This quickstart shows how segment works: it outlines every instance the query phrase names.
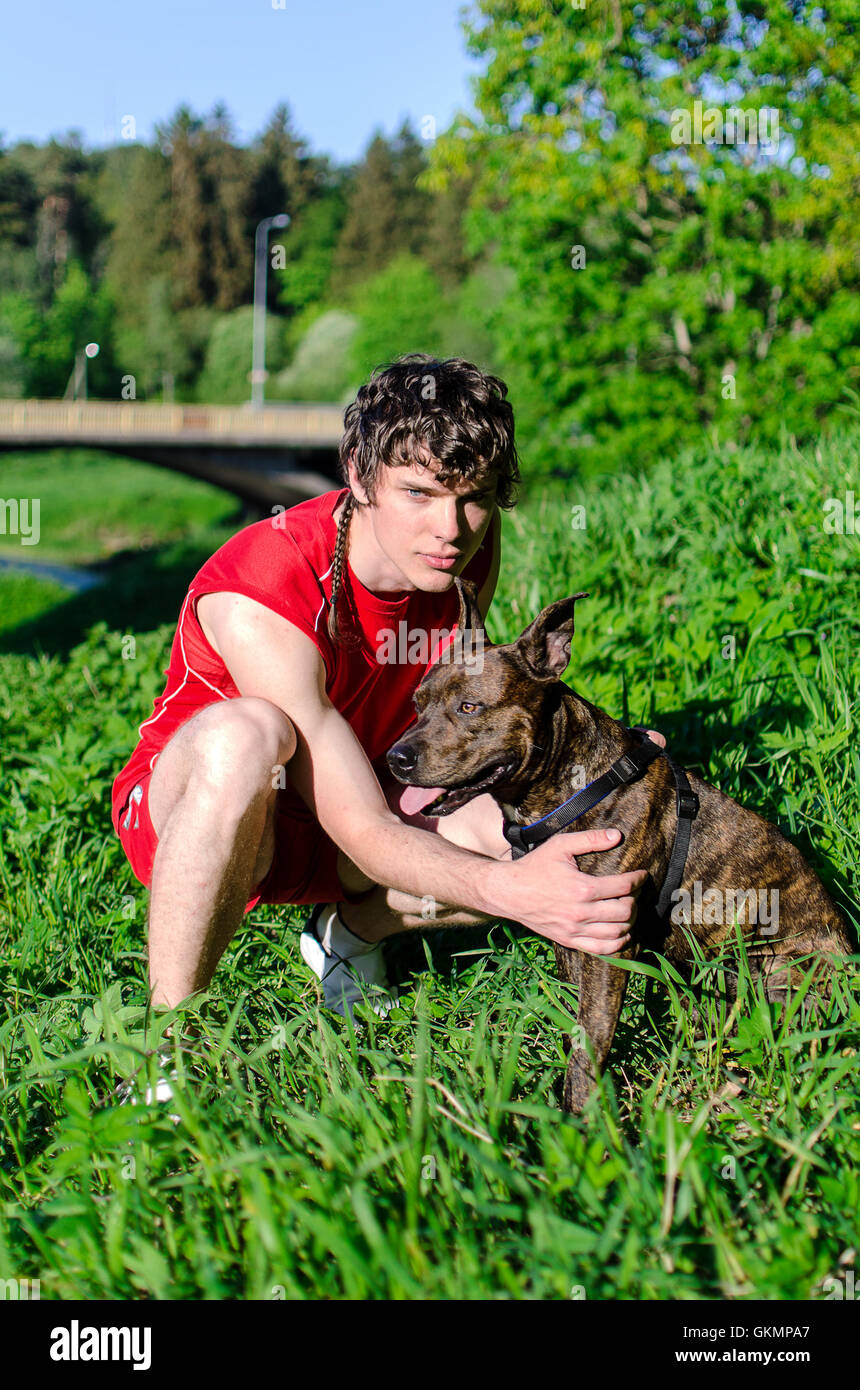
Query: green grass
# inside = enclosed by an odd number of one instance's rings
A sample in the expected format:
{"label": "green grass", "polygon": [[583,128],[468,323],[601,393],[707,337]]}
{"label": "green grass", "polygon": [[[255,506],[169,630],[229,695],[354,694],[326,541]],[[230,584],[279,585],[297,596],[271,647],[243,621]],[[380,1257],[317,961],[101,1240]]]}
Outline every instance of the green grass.
{"label": "green grass", "polygon": [[0,572],[0,598],[2,602],[0,609],[0,636],[15,632],[22,624],[33,622],[55,611],[64,601],[68,591],[57,583],[22,572],[4,571]]}
{"label": "green grass", "polygon": [[[854,1258],[860,1197],[860,1122],[856,1117],[860,959],[849,965],[814,1027],[794,1011],[781,1021],[743,973],[733,1020],[711,1001],[693,1029],[686,986],[653,957],[635,967],[606,1082],[579,1119],[560,1112],[569,993],[555,978],[549,944],[517,927],[408,935],[387,943],[401,1003],[384,1025],[371,1015],[356,1029],[317,1006],[318,985],[297,952],[302,908],[261,907],[240,928],[207,994],[182,1011],[182,1044],[171,1043],[184,1080],[170,1113],[141,1103],[156,1043],[170,1017],[145,1012],[146,892],[136,883],[110,828],[108,790],[158,692],[184,586],[222,532],[197,532],[194,506],[178,490],[150,524],[170,542],[129,562],[121,586],[63,601],[53,630],[48,609],[34,622],[26,591],[0,575],[0,599],[23,605],[7,623],[0,673],[3,755],[0,806],[0,1277],[40,1278],[42,1298],[809,1299]],[[494,640],[509,640],[548,601],[584,588],[567,680],[614,715],[660,729],[681,761],[779,824],[808,855],[851,920],[858,922],[860,537],[823,532],[823,500],[857,486],[860,434],[845,433],[811,454],[689,451],[646,475],[544,488],[506,519],[503,577],[488,626]],[[117,1108],[111,1090],[131,1073],[140,1103]],[[571,507],[586,505],[587,529],[571,528]],[[136,658],[124,661],[122,637],[135,634]]]}
{"label": "green grass", "polygon": [[212,528],[236,511],[236,503],[221,490],[183,475],[109,454],[80,450],[10,453],[0,455],[0,494],[4,498],[39,499],[40,533],[39,544],[22,546],[15,537],[0,535],[0,554],[26,560],[86,565],[105,560],[124,548],[136,549],[162,545],[188,533],[193,527]]}
{"label": "green grass", "polygon": [[116,632],[150,631],[177,614],[191,577],[208,556],[244,523],[242,508],[233,498],[205,483],[150,466],[99,453],[76,450],[62,453],[0,455],[0,493],[5,498],[39,498],[39,544],[25,546],[17,535],[0,534],[0,557],[19,564],[38,563],[83,566],[104,578],[101,587],[74,594],[24,571],[0,571],[0,652],[67,654],[100,620]]}

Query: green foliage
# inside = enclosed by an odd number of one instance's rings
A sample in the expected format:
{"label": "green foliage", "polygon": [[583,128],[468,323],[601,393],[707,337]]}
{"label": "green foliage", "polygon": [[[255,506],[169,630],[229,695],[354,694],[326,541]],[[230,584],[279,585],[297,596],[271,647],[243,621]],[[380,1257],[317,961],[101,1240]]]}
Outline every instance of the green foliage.
{"label": "green foliage", "polygon": [[[132,875],[108,819],[108,791],[160,689],[175,621],[154,621],[133,601],[108,623],[115,573],[94,621],[79,630],[68,656],[0,655],[0,716],[5,731],[0,804],[0,1276],[40,1278],[43,1298],[822,1300],[853,1259],[860,1188],[860,1138],[853,1099],[860,1037],[860,957],[838,978],[835,998],[811,1025],[793,1005],[780,1019],[740,965],[739,1002],[731,1017],[707,990],[694,1028],[691,991],[659,957],[635,964],[608,1077],[582,1117],[565,1117],[558,1107],[571,995],[557,980],[548,943],[513,926],[399,936],[386,946],[401,998],[384,1025],[369,1013],[356,1029],[318,1006],[319,987],[297,951],[304,908],[260,907],[242,923],[208,991],[169,1015],[146,1012],[146,894]],[[859,921],[860,764],[856,734],[860,714],[858,534],[824,527],[826,499],[844,497],[860,461],[856,427],[807,451],[689,449],[645,472],[529,487],[524,504],[504,516],[502,575],[488,625],[494,641],[511,640],[545,602],[585,588],[567,680],[615,715],[662,730],[679,759],[782,826],[817,866],[855,924]],[[157,522],[158,488],[112,521],[126,545],[145,508],[159,535],[190,539],[200,486],[176,480]],[[164,1043],[180,1075],[169,1107],[144,1103]],[[91,499],[75,500],[72,472],[61,515],[83,537]],[[696,967],[705,985],[719,982],[720,960]],[[114,1087],[129,1077],[135,1105],[118,1105]]]}
{"label": "green foliage", "polygon": [[[497,342],[534,463],[549,471],[572,450],[578,468],[592,469],[652,459],[705,426],[737,444],[754,433],[775,442],[782,426],[808,437],[860,372],[859,266],[856,203],[860,117],[857,98],[858,38],[846,7],[787,6],[780,0],[736,6],[695,0],[579,7],[483,0],[468,31],[470,52],[487,63],[476,97],[481,119],[459,115],[433,148],[426,186],[438,189],[467,172],[477,178],[466,225],[471,247],[492,249],[517,275],[500,320]],[[696,100],[704,107],[777,108],[780,118],[779,148],[708,141],[677,145],[677,111],[692,111]]]}
{"label": "green foliage", "polygon": [[0,612],[0,640],[9,631],[13,632],[18,628],[58,607],[66,596],[66,590],[58,583],[23,572],[7,571],[3,567],[0,571],[0,589],[3,599],[3,606]]}
{"label": "green foliage", "polygon": [[335,247],[345,214],[344,194],[339,187],[320,195],[307,205],[286,230],[277,234],[277,241],[284,245],[286,265],[284,270],[275,270],[270,273],[278,288],[278,303],[298,318],[309,308],[318,310],[324,299],[331,274]]}
{"label": "green foliage", "polygon": [[135,376],[137,397],[143,399],[187,399],[191,393],[191,384],[204,362],[216,318],[214,311],[205,307],[177,312],[172,307],[172,294],[169,275],[158,274],[143,283],[143,293],[139,302],[139,314],[122,318],[119,323],[116,354],[124,373],[130,372]]}
{"label": "green foliage", "polygon": [[2,302],[0,302],[0,398],[7,399],[20,398],[24,393],[26,365],[20,350],[14,322],[16,316],[14,306],[12,310],[12,321],[4,311]]}
{"label": "green foliage", "polygon": [[513,275],[508,267],[492,260],[476,264],[457,288],[446,295],[439,309],[438,330],[442,355],[461,357],[478,365],[482,370],[499,373],[500,368],[497,348],[500,310],[510,289]]}
{"label": "green foliage", "polygon": [[340,401],[351,398],[358,384],[378,365],[401,352],[414,351],[416,344],[441,356],[464,356],[491,371],[494,365],[494,317],[508,281],[504,266],[478,266],[456,290],[444,292],[426,263],[413,255],[399,255],[380,273],[362,282],[347,299],[347,310],[309,308],[293,322],[293,334],[301,334],[292,362],[272,383],[268,394],[273,399]]}
{"label": "green foliage", "polygon": [[195,116],[186,105],[180,108],[170,121],[156,128],[157,142],[160,153],[169,158],[171,185],[170,214],[170,241],[167,257],[174,290],[173,304],[176,309],[192,309],[206,306],[225,311],[239,306],[248,296],[252,271],[247,254],[247,176],[242,152],[235,146],[230,116],[220,104],[205,118]]}
{"label": "green foliage", "polygon": [[378,134],[371,140],[363,160],[355,171],[349,194],[346,218],[337,244],[329,293],[336,298],[349,294],[350,290],[386,267],[391,261],[404,255],[421,256],[426,235],[431,203],[430,197],[416,182],[426,165],[424,152],[407,121],[393,140],[389,141]]}
{"label": "green foliage", "polygon": [[74,366],[76,354],[91,340],[100,343],[101,355],[88,366],[89,373],[95,387],[107,380],[111,353],[112,302],[105,286],[94,292],[87,273],[79,263],[71,262],[44,318],[34,302],[21,292],[9,294],[0,299],[0,331],[5,348],[9,386],[14,379],[21,385],[21,395],[43,397],[62,396]]}
{"label": "green foliage", "polygon": [[440,288],[428,266],[412,254],[402,254],[394,258],[386,268],[357,287],[347,304],[359,322],[352,344],[353,376],[359,381],[364,380],[378,363],[416,349],[437,354],[441,347],[439,319]]}
{"label": "green foliage", "polygon": [[348,389],[350,366],[350,349],[356,330],[356,319],[353,314],[337,309],[320,312],[314,308],[310,308],[295,321],[299,325],[307,325],[299,340],[291,362],[269,384],[266,395],[271,399],[306,401],[339,401]]}
{"label": "green foliage", "polygon": [[464,357],[488,371],[496,369],[496,341],[494,331],[509,279],[506,267],[490,263],[477,266],[457,288],[445,291],[425,262],[412,255],[399,255],[380,273],[355,288],[348,303],[358,323],[351,347],[351,384],[353,392],[378,364],[419,348],[442,357]]}
{"label": "green foliage", "polygon": [[36,215],[38,206],[38,193],[34,179],[29,171],[7,153],[0,150],[0,240],[4,246],[14,242],[19,247],[27,246],[31,237],[31,224]]}
{"label": "green foliage", "polygon": [[[141,146],[105,164],[98,186],[99,206],[111,226],[105,275],[117,299],[117,342],[124,370],[136,375],[142,398],[162,393],[165,374],[172,378],[179,399],[201,399],[200,390],[211,389],[218,394],[213,399],[242,400],[247,393],[247,366],[242,368],[242,385],[237,386],[229,367],[232,331],[221,326],[222,316],[250,304],[252,292],[254,230],[261,216],[302,205],[318,163],[304,154],[290,132],[286,111],[280,107],[258,141],[249,150],[236,145],[228,112],[218,106],[204,119],[183,106],[158,130],[155,149]],[[278,367],[278,339],[274,336],[272,350]]]}

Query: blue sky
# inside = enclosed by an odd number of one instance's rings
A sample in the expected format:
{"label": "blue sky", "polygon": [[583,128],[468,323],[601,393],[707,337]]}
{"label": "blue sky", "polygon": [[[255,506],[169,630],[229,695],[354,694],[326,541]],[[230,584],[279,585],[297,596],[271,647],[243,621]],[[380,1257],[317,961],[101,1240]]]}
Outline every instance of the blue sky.
{"label": "blue sky", "polygon": [[422,118],[432,114],[441,132],[457,109],[473,110],[469,77],[482,66],[467,55],[458,13],[475,9],[461,0],[279,0],[228,0],[82,0],[18,0],[5,8],[0,53],[0,132],[7,146],[24,137],[38,142],[77,127],[89,148],[118,140],[123,116],[135,116],[137,139],[150,140],[154,123],[165,120],[183,102],[202,115],[221,99],[229,106],[241,144],[260,131],[277,103],[285,101],[291,109],[294,130],[306,139],[314,153],[328,153],[341,162],[360,157],[377,127],[392,136],[406,115],[419,135]]}

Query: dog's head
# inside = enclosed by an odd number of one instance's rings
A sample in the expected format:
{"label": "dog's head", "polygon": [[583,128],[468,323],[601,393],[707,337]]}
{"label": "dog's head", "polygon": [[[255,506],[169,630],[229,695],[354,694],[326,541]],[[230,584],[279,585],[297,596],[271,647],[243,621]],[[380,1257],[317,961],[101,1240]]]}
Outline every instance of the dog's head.
{"label": "dog's head", "polygon": [[528,789],[546,746],[547,730],[563,694],[560,678],[569,662],[576,600],[588,596],[582,593],[550,603],[513,643],[495,646],[487,640],[473,582],[455,579],[460,598],[458,629],[463,645],[454,660],[438,660],[427,673],[413,696],[419,718],[387,753],[387,763],[397,779],[411,786],[446,789],[422,812],[429,817],[448,814],[483,792],[491,792],[498,801],[514,801]]}

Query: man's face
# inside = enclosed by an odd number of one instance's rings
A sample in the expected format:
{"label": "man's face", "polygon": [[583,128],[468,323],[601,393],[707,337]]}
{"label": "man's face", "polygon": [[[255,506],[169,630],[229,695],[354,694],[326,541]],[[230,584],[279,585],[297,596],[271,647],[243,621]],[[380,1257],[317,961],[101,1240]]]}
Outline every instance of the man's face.
{"label": "man's face", "polygon": [[[393,588],[417,589],[429,592],[446,592],[477,551],[488,528],[496,503],[496,475],[480,480],[450,480],[444,483],[437,480],[438,462],[381,468],[377,481],[375,502],[362,513],[367,525],[391,567],[387,574]],[[353,478],[353,490],[361,502],[367,496]]]}

